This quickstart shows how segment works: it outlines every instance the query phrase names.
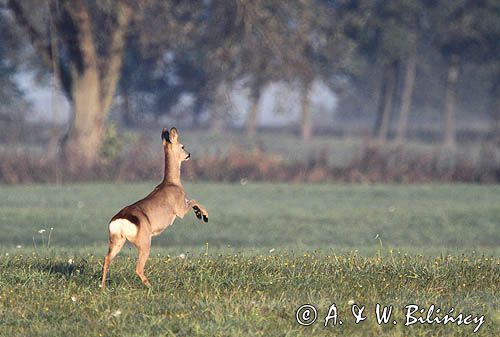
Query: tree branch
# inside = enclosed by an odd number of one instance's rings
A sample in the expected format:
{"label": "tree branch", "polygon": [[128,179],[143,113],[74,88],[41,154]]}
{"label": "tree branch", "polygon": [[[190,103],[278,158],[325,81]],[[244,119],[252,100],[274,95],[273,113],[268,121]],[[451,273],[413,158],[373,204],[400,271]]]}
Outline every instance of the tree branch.
{"label": "tree branch", "polygon": [[41,55],[43,60],[47,65],[52,66],[52,58],[50,40],[47,44],[47,42],[30,21],[23,8],[19,1],[13,0],[9,0],[7,4],[8,8],[10,9],[19,25],[24,28],[33,46]]}
{"label": "tree branch", "polygon": [[71,92],[72,84],[72,80],[70,72],[68,68],[68,64],[61,59],[61,46],[60,39],[62,35],[58,28],[58,24],[61,22],[57,4],[55,0],[51,0],[49,3],[49,15],[50,41],[52,60],[51,65],[56,82],[62,89],[68,100],[72,100]]}
{"label": "tree branch", "polygon": [[73,0],[69,1],[65,1],[64,6],[71,19],[74,23],[74,27],[77,29],[76,33],[78,41],[78,52],[81,58],[79,62],[77,62],[82,64],[76,64],[78,72],[82,72],[87,67],[97,68],[97,55],[93,37],[92,24],[88,10],[83,0]]}
{"label": "tree branch", "polygon": [[108,51],[108,58],[106,61],[106,67],[103,68],[101,72],[101,100],[102,108],[106,111],[110,108],[120,73],[123,60],[123,54],[126,41],[126,35],[128,27],[132,17],[132,11],[130,7],[122,2],[117,2],[117,23],[111,37],[110,47]]}

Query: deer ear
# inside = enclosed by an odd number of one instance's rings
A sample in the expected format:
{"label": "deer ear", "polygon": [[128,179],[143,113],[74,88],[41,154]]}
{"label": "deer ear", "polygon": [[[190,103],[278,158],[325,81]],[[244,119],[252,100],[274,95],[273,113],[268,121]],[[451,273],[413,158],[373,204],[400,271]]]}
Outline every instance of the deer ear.
{"label": "deer ear", "polygon": [[169,136],[169,141],[172,143],[177,143],[178,141],[178,132],[176,128],[174,127],[170,129]]}
{"label": "deer ear", "polygon": [[167,128],[163,128],[161,135],[162,141],[164,145],[168,142],[169,142],[169,133]]}

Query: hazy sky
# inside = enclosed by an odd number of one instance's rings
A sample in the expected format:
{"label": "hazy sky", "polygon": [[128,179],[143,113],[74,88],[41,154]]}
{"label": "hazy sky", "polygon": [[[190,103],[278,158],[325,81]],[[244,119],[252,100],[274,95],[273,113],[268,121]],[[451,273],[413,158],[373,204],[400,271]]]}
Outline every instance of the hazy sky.
{"label": "hazy sky", "polygon": [[[21,88],[25,92],[26,98],[32,105],[32,110],[28,117],[32,121],[51,121],[56,113],[61,122],[67,122],[69,115],[69,105],[64,95],[52,87],[52,82],[46,83],[39,83],[32,72],[21,72],[16,75],[16,80]],[[259,106],[259,124],[266,126],[281,126],[290,124],[297,120],[300,114],[300,101],[299,90],[292,85],[287,85],[283,83],[272,83],[265,87]],[[321,81],[314,81],[310,97],[314,118],[333,123],[334,113],[337,103],[337,99],[334,93]],[[232,90],[228,97],[229,108],[233,115],[235,125],[241,125],[245,120],[246,111],[249,109],[248,88],[237,88]],[[192,100],[187,97],[181,101],[185,104],[190,104]],[[175,108],[182,109],[182,102]]]}

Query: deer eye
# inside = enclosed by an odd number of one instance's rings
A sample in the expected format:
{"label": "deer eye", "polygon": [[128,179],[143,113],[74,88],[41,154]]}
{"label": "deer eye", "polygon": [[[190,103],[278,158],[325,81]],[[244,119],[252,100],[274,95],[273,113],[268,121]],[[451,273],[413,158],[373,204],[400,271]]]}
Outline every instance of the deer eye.
{"label": "deer eye", "polygon": [[186,147],[183,145],[180,147],[183,149]]}

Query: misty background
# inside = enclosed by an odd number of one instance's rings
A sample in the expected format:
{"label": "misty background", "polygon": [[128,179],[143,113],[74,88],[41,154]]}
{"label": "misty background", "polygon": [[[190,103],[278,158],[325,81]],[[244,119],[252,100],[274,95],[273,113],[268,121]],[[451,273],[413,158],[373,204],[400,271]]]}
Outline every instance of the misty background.
{"label": "misty background", "polygon": [[185,165],[186,178],[196,180],[232,180],[388,182],[427,182],[431,181],[500,182],[500,0],[475,1],[363,1],[244,1],[109,1],[77,0],[26,1],[2,0],[0,4],[0,181],[6,183],[87,180],[147,180],[161,175],[160,130],[164,127],[178,126],[185,145],[194,152],[193,162]]}

